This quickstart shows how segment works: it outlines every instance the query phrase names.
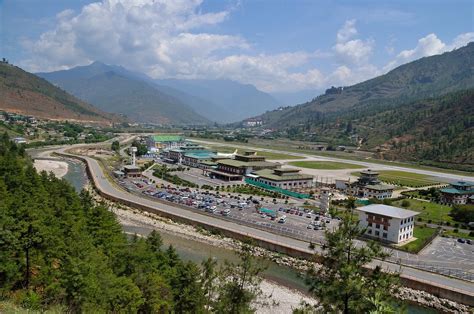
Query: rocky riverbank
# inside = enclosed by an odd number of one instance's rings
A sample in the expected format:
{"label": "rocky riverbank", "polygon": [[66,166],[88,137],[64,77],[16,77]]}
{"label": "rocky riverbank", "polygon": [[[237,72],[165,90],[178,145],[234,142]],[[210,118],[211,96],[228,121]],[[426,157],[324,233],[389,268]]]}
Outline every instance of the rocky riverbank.
{"label": "rocky riverbank", "polygon": [[58,160],[38,160],[38,159],[34,161],[34,166],[38,172],[44,171],[49,172],[47,173],[52,172],[57,178],[61,178],[67,174],[68,170],[68,165],[66,162]]}
{"label": "rocky riverbank", "polygon": [[[151,228],[186,239],[201,242],[231,250],[240,250],[242,243],[233,239],[213,234],[203,229],[184,224],[177,223],[171,220],[151,213],[145,212],[118,204],[105,200],[99,196],[89,187],[88,190],[92,192],[97,202],[104,202],[117,217],[117,218],[122,225]],[[261,287],[265,295],[272,295],[274,300],[279,301],[268,307],[260,308],[258,313],[289,313],[303,301],[312,304],[317,304],[317,300],[306,296],[298,291],[290,289],[264,279]],[[470,308],[464,305],[444,299],[439,298],[423,291],[402,287],[397,297],[402,300],[435,309],[445,313],[472,313]],[[311,267],[320,267],[320,265],[309,261],[295,258],[273,252],[260,248],[256,248],[256,256],[265,258],[271,260],[279,265],[290,267],[304,273]]]}

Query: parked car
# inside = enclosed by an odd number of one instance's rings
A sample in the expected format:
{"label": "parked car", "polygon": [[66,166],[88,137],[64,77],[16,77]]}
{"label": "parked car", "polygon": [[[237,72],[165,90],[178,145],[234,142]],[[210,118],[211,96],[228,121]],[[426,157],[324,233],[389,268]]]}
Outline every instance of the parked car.
{"label": "parked car", "polygon": [[461,243],[465,243],[467,241],[465,239],[459,238],[458,237],[457,242]]}

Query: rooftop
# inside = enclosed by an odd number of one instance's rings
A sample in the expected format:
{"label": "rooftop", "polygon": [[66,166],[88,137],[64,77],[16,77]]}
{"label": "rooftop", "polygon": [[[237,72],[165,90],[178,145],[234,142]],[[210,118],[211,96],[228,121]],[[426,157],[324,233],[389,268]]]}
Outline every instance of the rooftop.
{"label": "rooftop", "polygon": [[210,159],[215,156],[215,154],[214,152],[206,151],[194,151],[196,152],[185,153],[186,158],[187,157],[199,159]]}
{"label": "rooftop", "polygon": [[251,161],[247,162],[238,160],[230,159],[223,159],[216,162],[219,164],[235,167],[272,167],[276,166],[276,164],[271,162],[263,161]]}
{"label": "rooftop", "polygon": [[127,171],[134,170],[136,171],[137,169],[139,172],[140,168],[139,167],[132,165],[126,165],[122,167],[125,169],[123,170],[129,170]]}
{"label": "rooftop", "polygon": [[361,174],[368,175],[379,175],[379,173],[370,169],[366,169],[368,170],[364,170],[360,171]]}
{"label": "rooftop", "polygon": [[452,186],[470,187],[474,187],[474,182],[464,181],[459,181],[451,183]]}
{"label": "rooftop", "polygon": [[445,188],[440,190],[442,193],[453,194],[474,194],[474,190],[461,190],[454,188]]}
{"label": "rooftop", "polygon": [[369,189],[374,190],[393,190],[394,188],[394,186],[381,184],[377,184],[373,185],[367,185],[363,187]]}
{"label": "rooftop", "polygon": [[156,142],[177,142],[182,141],[184,140],[182,136],[178,135],[152,135],[151,138]]}
{"label": "rooftop", "polygon": [[408,218],[419,214],[420,213],[414,211],[408,210],[401,208],[387,205],[379,204],[374,204],[372,205],[364,206],[356,209],[356,210],[368,213],[380,215],[390,217],[402,219]]}
{"label": "rooftop", "polygon": [[314,178],[310,175],[306,175],[298,173],[281,175],[278,174],[277,171],[282,169],[269,170],[271,169],[262,169],[264,170],[256,171],[253,173],[257,175],[257,176],[271,180],[276,181],[300,180],[311,180]]}

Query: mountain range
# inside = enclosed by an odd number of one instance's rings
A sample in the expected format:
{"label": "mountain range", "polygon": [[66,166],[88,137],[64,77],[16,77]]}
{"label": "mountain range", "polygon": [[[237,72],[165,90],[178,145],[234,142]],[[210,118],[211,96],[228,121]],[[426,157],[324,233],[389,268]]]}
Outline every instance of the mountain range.
{"label": "mountain range", "polygon": [[323,94],[306,103],[297,106],[287,107],[283,110],[275,110],[259,116],[267,126],[273,127],[284,128],[293,126],[310,121],[316,122],[321,119],[336,119],[344,115],[351,115],[367,108],[374,110],[389,105],[394,105],[406,103],[410,101],[442,95],[446,93],[470,88],[474,86],[474,42],[456,50],[439,55],[423,58],[401,66],[381,76],[347,87],[330,88]]}
{"label": "mountain range", "polygon": [[75,97],[45,80],[33,74],[27,72],[16,66],[4,62],[0,62],[0,109],[9,112],[13,112],[25,115],[31,115],[42,118],[61,120],[66,120],[104,124],[108,124],[121,120],[119,117],[106,113]]}
{"label": "mountain range", "polygon": [[361,83],[346,87],[334,87],[327,89],[325,93],[304,104],[268,112],[258,117],[263,121],[265,128],[273,128],[284,132],[291,137],[314,141],[323,141],[344,144],[353,143],[364,149],[377,150],[381,158],[413,160],[427,159],[437,162],[449,162],[461,164],[474,164],[474,147],[465,145],[473,142],[466,139],[474,137],[473,104],[472,90],[474,86],[474,42],[466,46],[443,54],[423,58],[401,66],[385,74]]}
{"label": "mountain range", "polygon": [[76,67],[71,69],[47,73],[36,73],[41,77],[64,89],[77,97],[85,100],[105,111],[123,114],[138,122],[143,122],[165,124],[208,124],[212,122],[226,123],[238,121],[274,108],[278,107],[279,103],[270,95],[260,91],[251,85],[247,85],[228,80],[181,80],[177,79],[155,80],[142,73],[130,71],[120,66],[106,64],[99,62],[95,62],[89,65]]}

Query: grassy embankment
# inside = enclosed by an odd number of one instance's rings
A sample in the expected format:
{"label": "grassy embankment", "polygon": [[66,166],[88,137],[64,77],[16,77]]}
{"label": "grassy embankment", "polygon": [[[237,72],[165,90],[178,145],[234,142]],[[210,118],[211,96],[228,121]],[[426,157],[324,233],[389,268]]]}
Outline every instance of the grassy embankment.
{"label": "grassy embankment", "polygon": [[400,249],[410,252],[414,252],[415,253],[422,249],[426,244],[427,241],[433,236],[437,229],[421,226],[415,226],[413,233],[413,235],[417,239],[400,247]]}
{"label": "grassy embankment", "polygon": [[[453,218],[448,214],[451,212],[452,208],[449,206],[439,204],[430,202],[417,200],[413,199],[409,199],[408,201],[410,205],[405,208],[415,211],[420,212],[416,219],[421,218],[423,221],[437,223],[447,223],[445,222],[453,223]],[[393,201],[391,205],[398,207],[402,207],[403,200]]]}
{"label": "grassy embankment", "polygon": [[355,169],[361,169],[366,167],[360,165],[347,163],[338,162],[324,161],[294,161],[296,162],[291,162],[288,164],[299,167],[312,169],[329,170]]}

